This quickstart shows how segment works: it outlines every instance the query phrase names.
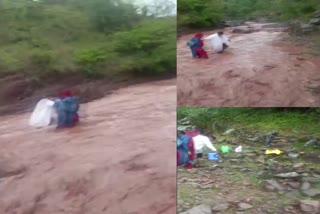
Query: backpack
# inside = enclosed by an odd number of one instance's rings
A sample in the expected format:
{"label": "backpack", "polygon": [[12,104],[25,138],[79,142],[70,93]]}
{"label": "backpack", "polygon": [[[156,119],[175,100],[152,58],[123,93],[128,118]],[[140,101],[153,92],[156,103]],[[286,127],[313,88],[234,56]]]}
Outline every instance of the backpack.
{"label": "backpack", "polygon": [[187,46],[192,47],[197,44],[196,43],[192,38],[191,40],[189,40],[186,44]]}
{"label": "backpack", "polygon": [[180,150],[185,152],[189,152],[189,142],[191,138],[192,137],[190,137],[186,135],[181,135],[177,140],[177,150]]}
{"label": "backpack", "polygon": [[75,97],[70,97],[63,99],[63,101],[65,105],[65,110],[68,112],[74,113],[78,112],[80,105],[79,107],[78,99]]}

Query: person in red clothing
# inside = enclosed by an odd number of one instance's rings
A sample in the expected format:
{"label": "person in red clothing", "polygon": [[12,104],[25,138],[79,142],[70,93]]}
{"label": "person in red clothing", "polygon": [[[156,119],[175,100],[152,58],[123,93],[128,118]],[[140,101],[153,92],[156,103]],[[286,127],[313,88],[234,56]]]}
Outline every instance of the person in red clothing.
{"label": "person in red clothing", "polygon": [[199,33],[194,36],[199,39],[199,46],[195,49],[197,54],[199,57],[200,58],[208,59],[208,57],[207,52],[203,49],[204,45],[204,43],[202,39],[203,38],[203,34]]}
{"label": "person in red clothing", "polygon": [[193,167],[195,155],[195,152],[194,145],[192,137],[186,135],[182,133],[181,134],[177,140],[177,165],[180,166],[184,166],[189,170],[191,170]]}
{"label": "person in red clothing", "polygon": [[207,53],[203,48],[204,44],[202,38],[203,38],[203,34],[199,33],[197,34],[195,34],[195,35],[192,39],[187,42],[187,47],[188,45],[191,50],[192,56],[195,58],[201,58],[208,59],[208,57]]}

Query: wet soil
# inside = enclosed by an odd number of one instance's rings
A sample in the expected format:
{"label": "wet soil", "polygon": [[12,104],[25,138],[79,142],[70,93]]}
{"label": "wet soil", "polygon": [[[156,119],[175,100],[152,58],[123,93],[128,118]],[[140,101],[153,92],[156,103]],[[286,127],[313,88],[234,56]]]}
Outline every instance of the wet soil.
{"label": "wet soil", "polygon": [[[177,46],[178,106],[232,106],[265,107],[307,107],[319,105],[320,91],[320,57],[308,55],[304,53],[304,47],[296,44],[291,41],[286,29],[263,27],[268,24],[247,23],[246,28],[250,29],[254,32],[246,34],[237,34],[231,33],[234,28],[228,28],[224,30],[226,34],[231,37],[231,46],[224,54],[217,54],[210,51],[209,44],[205,44],[209,54],[209,59],[192,59],[190,51],[185,44],[193,35],[185,35],[179,38]],[[215,33],[215,31],[205,32],[205,36]]]}
{"label": "wet soil", "polygon": [[75,128],[57,131],[54,127],[35,129],[28,126],[29,113],[10,115],[0,117],[0,206],[0,213],[17,214],[33,214],[54,213],[83,214],[88,213],[95,214],[110,213],[114,214],[163,213],[176,214],[176,163],[175,156],[176,104],[176,86],[175,80],[167,80],[130,86],[115,91],[106,97],[81,105],[81,124]]}

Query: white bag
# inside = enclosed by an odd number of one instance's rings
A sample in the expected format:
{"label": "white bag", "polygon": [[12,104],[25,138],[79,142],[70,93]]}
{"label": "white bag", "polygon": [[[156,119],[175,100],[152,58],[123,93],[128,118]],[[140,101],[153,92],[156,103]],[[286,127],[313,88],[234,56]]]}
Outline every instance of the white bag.
{"label": "white bag", "polygon": [[235,150],[236,153],[238,153],[242,152],[242,146],[240,146],[242,145],[238,146]]}
{"label": "white bag", "polygon": [[212,35],[211,35],[205,38],[205,40],[210,40],[212,48],[213,48],[213,51],[217,52],[221,52],[223,49],[223,43],[224,43],[229,46],[230,44],[229,39],[225,36],[223,35],[221,38],[217,33]]}
{"label": "white bag", "polygon": [[37,104],[31,116],[29,121],[29,125],[38,128],[48,126],[50,125],[51,121],[54,116],[55,111],[53,106],[54,104],[54,102],[50,100],[46,99],[41,99]]}

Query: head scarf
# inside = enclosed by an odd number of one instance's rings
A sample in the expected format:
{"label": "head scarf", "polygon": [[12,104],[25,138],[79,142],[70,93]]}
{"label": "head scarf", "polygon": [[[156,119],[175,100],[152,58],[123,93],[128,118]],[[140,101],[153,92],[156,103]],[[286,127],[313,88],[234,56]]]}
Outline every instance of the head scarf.
{"label": "head scarf", "polygon": [[69,90],[64,90],[60,92],[59,96],[60,98],[64,98],[73,96],[72,92]]}
{"label": "head scarf", "polygon": [[202,35],[204,34],[198,33],[194,35],[196,36],[195,37],[200,39],[204,36]]}

